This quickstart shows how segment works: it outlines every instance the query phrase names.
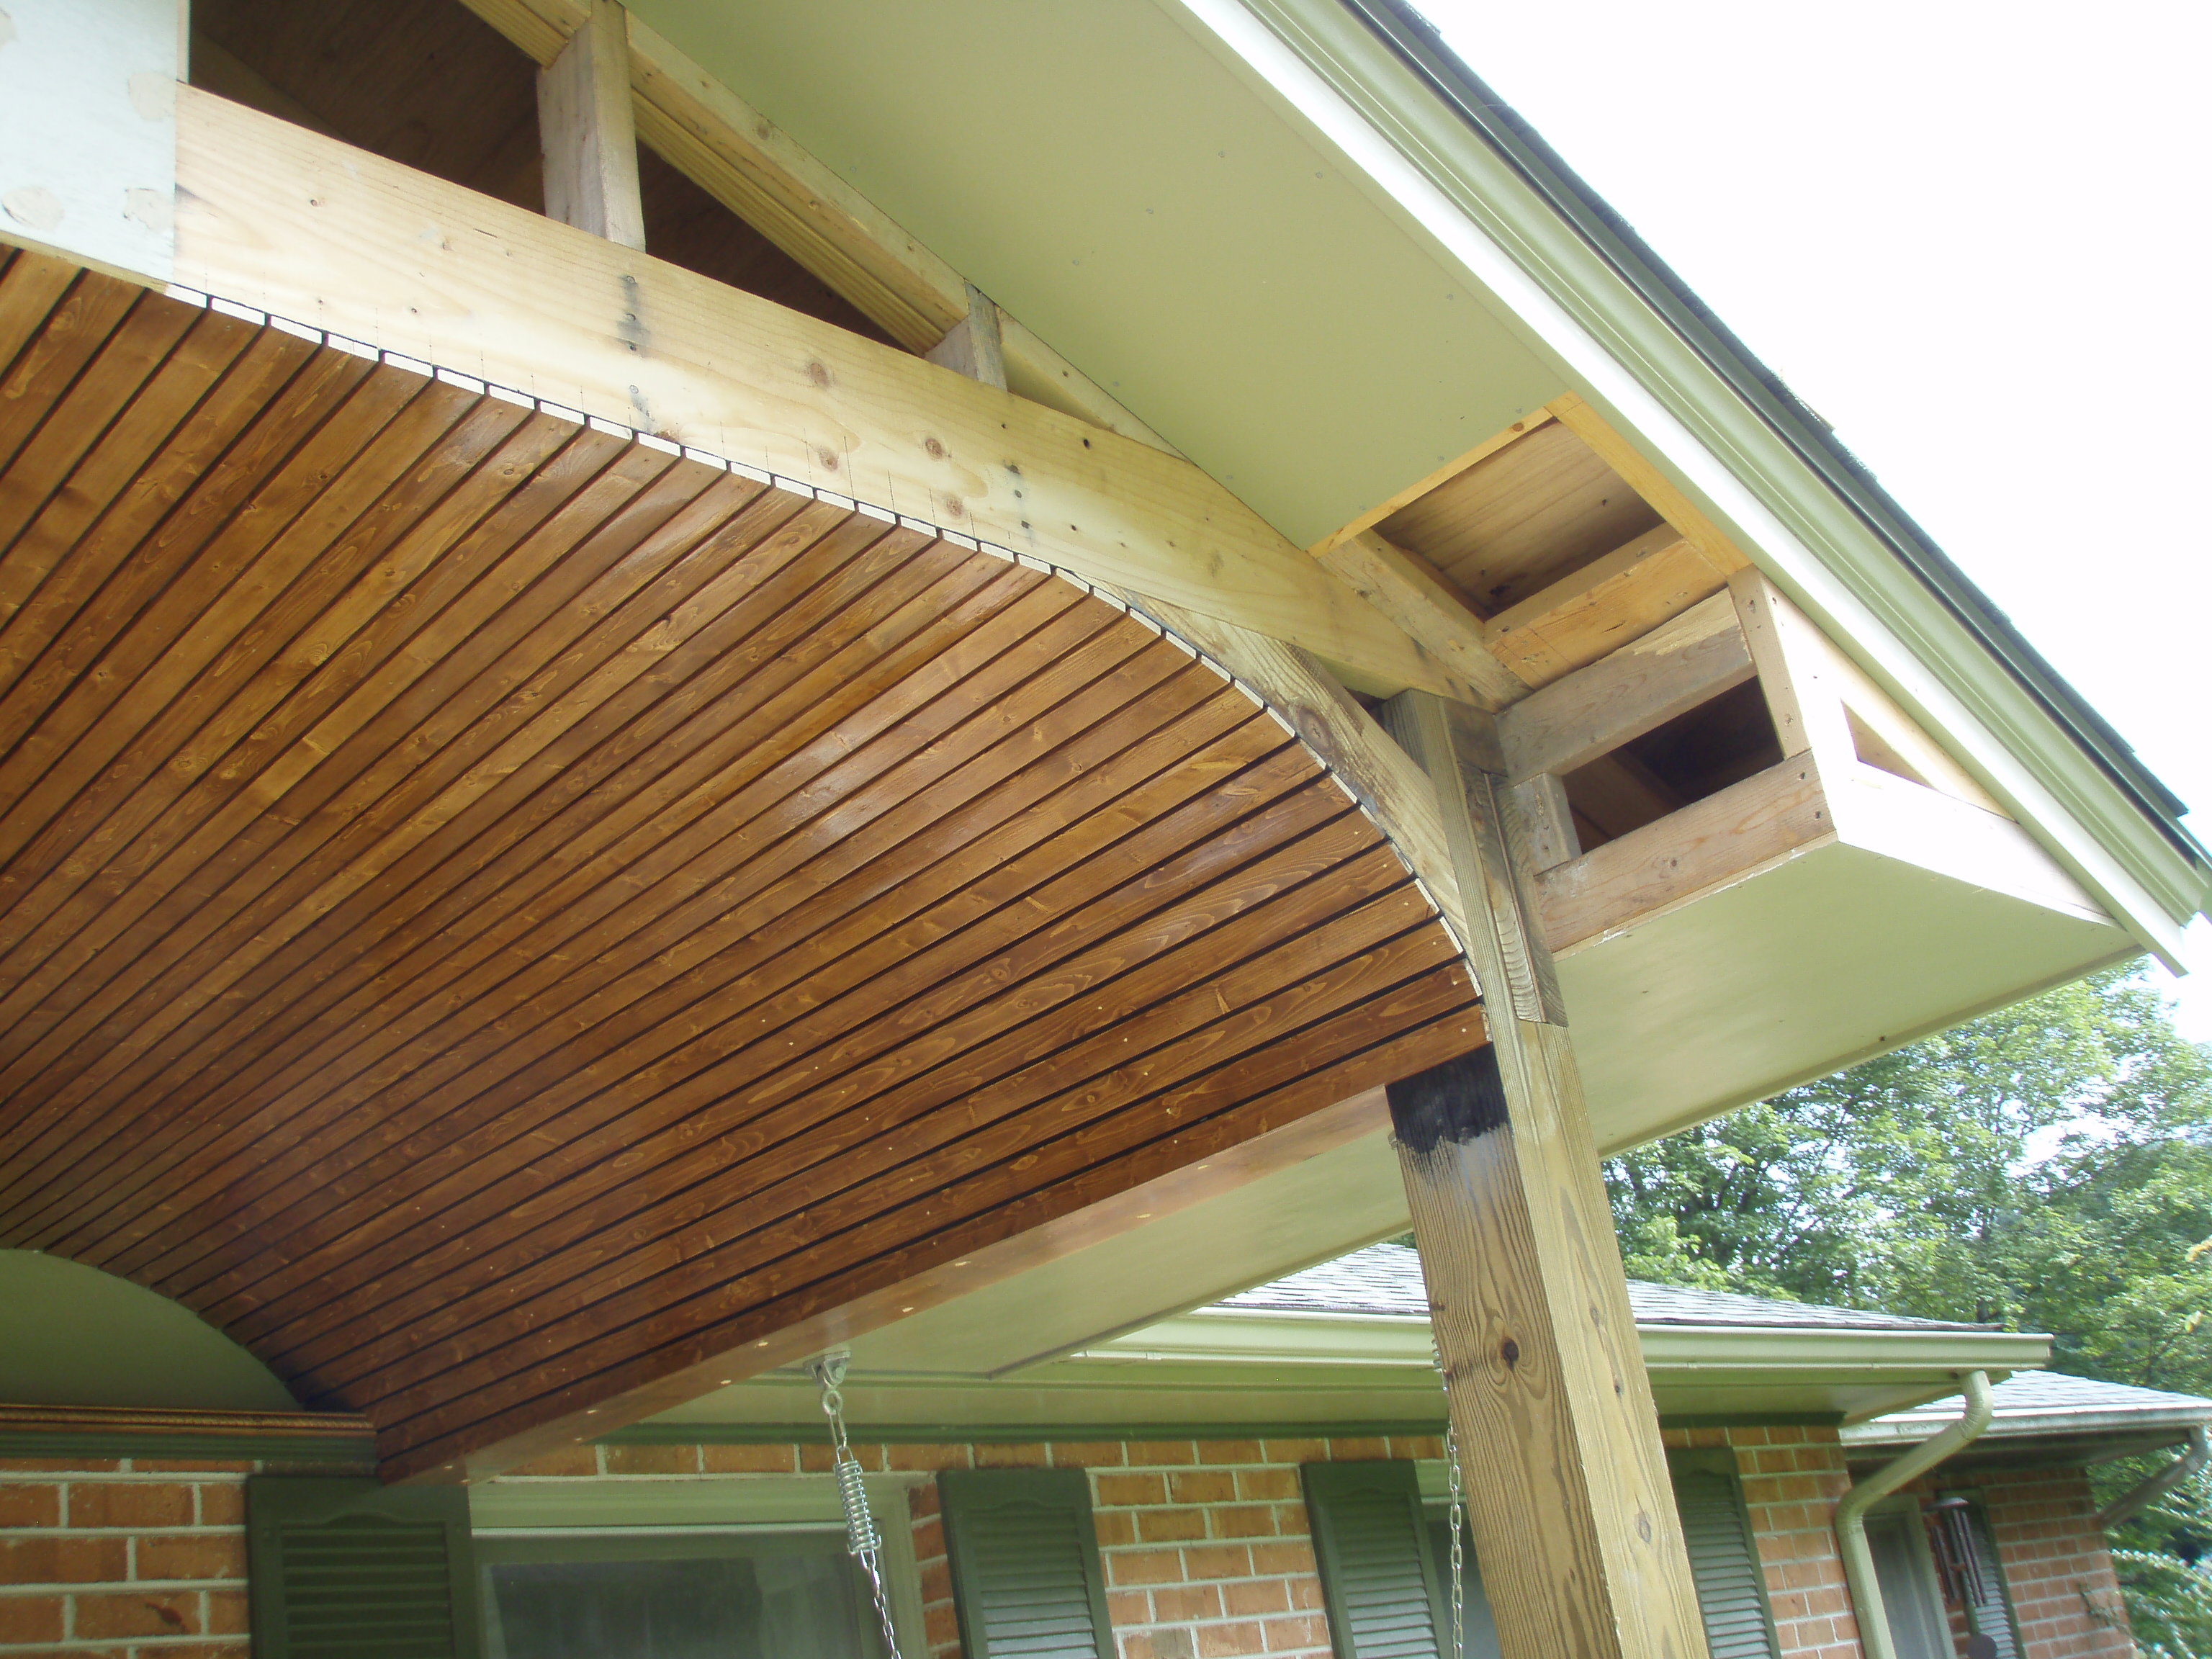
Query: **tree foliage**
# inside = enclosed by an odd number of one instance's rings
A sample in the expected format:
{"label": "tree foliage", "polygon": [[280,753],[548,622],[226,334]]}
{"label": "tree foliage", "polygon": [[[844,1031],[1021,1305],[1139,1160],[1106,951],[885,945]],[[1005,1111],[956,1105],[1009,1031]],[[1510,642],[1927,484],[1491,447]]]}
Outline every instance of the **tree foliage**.
{"label": "tree foliage", "polygon": [[[1635,1278],[2051,1332],[2057,1370],[2152,1388],[2212,1395],[2212,1048],[2184,1042],[2156,992],[2138,973],[2115,969],[2008,1008],[1613,1160],[1607,1171],[1627,1271]],[[2212,1481],[2198,1480],[2128,1526],[2114,1545],[2141,1642],[2172,1659],[2212,1659]],[[2107,1479],[2117,1491],[2139,1472],[2115,1468]]]}

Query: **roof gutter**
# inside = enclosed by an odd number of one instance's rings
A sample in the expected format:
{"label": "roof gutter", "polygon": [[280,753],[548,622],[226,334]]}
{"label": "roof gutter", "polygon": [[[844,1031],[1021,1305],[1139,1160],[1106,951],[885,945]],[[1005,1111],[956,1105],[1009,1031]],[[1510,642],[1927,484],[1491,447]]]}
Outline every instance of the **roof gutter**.
{"label": "roof gutter", "polygon": [[2209,1436],[2206,1425],[2200,1424],[2191,1431],[2188,1450],[2165,1468],[2154,1473],[2098,1513],[2094,1522],[2100,1530],[2107,1530],[2125,1522],[2204,1468],[2212,1460],[2212,1436]]}
{"label": "roof gutter", "polygon": [[1875,1504],[1937,1465],[1977,1438],[1988,1427],[1995,1411],[1987,1373],[1976,1370],[1965,1379],[1965,1411],[1957,1420],[1913,1450],[1905,1453],[1853,1486],[1837,1504],[1834,1523],[1866,1659],[1896,1659],[1887,1612],[1864,1529],[1865,1512]]}
{"label": "roof gutter", "polygon": [[2124,739],[2059,674],[1888,493],[1833,432],[1704,304],[1688,286],[1519,115],[1479,78],[1406,0],[1340,0],[1601,257],[1867,526],[2182,854],[2202,868],[2212,857],[2179,821],[2187,807],[2147,769]]}

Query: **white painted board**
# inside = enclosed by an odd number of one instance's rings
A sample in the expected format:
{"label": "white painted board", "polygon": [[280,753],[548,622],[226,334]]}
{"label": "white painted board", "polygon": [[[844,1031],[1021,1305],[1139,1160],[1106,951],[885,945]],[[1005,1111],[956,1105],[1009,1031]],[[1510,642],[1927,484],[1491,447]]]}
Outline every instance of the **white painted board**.
{"label": "white painted board", "polygon": [[175,90],[180,70],[179,0],[0,0],[0,227],[9,240],[32,243],[119,271],[167,282],[173,263],[176,166]]}

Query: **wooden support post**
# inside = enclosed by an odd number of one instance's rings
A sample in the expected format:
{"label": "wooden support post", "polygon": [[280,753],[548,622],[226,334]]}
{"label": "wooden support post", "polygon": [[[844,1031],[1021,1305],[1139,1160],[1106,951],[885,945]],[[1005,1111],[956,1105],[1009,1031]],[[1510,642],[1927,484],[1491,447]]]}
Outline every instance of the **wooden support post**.
{"label": "wooden support post", "polygon": [[645,248],[629,57],[627,9],[616,0],[591,0],[588,15],[556,58],[538,75],[538,108],[546,216],[632,248]]}
{"label": "wooden support post", "polygon": [[1416,691],[1386,706],[1388,722],[1435,783],[1467,921],[1468,954],[1484,993],[1492,1045],[1388,1091],[1467,1491],[1472,1536],[1506,1659],[1705,1659],[1706,1644],[1572,1050],[1535,917],[1517,815],[1507,809],[1502,779],[1483,767],[1487,739],[1479,713]]}
{"label": "wooden support post", "polygon": [[1518,812],[1529,851],[1528,868],[1540,873],[1580,857],[1579,841],[1565,784],[1556,774],[1540,773],[1510,787],[1510,794]]}
{"label": "wooden support post", "polygon": [[926,356],[929,361],[1004,391],[1008,386],[999,312],[996,304],[971,283],[966,286],[969,311]]}

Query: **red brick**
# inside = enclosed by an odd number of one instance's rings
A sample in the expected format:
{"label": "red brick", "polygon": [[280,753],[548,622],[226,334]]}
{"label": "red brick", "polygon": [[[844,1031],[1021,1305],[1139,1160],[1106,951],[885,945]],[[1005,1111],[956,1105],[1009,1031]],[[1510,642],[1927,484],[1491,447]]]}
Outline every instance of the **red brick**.
{"label": "red brick", "polygon": [[122,1581],[128,1573],[128,1545],[124,1538],[43,1537],[0,1537],[0,1583],[16,1587],[46,1583],[85,1583]]}
{"label": "red brick", "polygon": [[1109,1592],[1107,1599],[1109,1623],[1116,1630],[1151,1622],[1150,1598],[1144,1590],[1118,1590]]}
{"label": "red brick", "polygon": [[975,1466],[978,1468],[1043,1468],[1050,1462],[1048,1448],[1042,1443],[983,1443],[973,1447]]}
{"label": "red brick", "polygon": [[595,1475],[599,1471],[596,1448],[577,1445],[547,1453],[505,1472],[502,1478],[521,1478]]}
{"label": "red brick", "polygon": [[1077,1443],[1053,1443],[1050,1449],[1053,1466],[1063,1468],[1092,1468],[1121,1466],[1126,1462],[1124,1446],[1119,1442]]}
{"label": "red brick", "polygon": [[708,1474],[792,1474],[797,1470],[797,1450],[792,1445],[706,1443],[699,1448],[702,1471]]}
{"label": "red brick", "polygon": [[1155,1509],[1136,1511],[1139,1539],[1146,1544],[1195,1540],[1207,1537],[1206,1517],[1204,1510],[1188,1509]]}
{"label": "red brick", "polygon": [[199,1597],[197,1592],[79,1594],[75,1598],[76,1635],[91,1638],[152,1637],[204,1634],[198,1626]]}
{"label": "red brick", "polygon": [[1328,1460],[1328,1442],[1317,1438],[1299,1439],[1270,1439],[1264,1443],[1265,1460],[1270,1463],[1294,1465]]}
{"label": "red brick", "polygon": [[1179,1622],[1218,1618],[1223,1612],[1220,1589],[1216,1585],[1206,1583],[1157,1589],[1152,1593],[1153,1620],[1159,1623]]}
{"label": "red brick", "polygon": [[1303,1538],[1294,1540],[1286,1538],[1278,1542],[1255,1545],[1252,1548],[1253,1571],[1260,1575],[1312,1574],[1317,1570],[1310,1542]]}
{"label": "red brick", "polygon": [[1290,1611],[1291,1606],[1288,1580],[1272,1578],[1232,1583],[1222,1588],[1225,1610],[1230,1616],[1249,1617]]}
{"label": "red brick", "polygon": [[926,1607],[924,1613],[926,1639],[933,1646],[954,1643],[958,1639],[957,1613],[951,1604],[946,1603]]}
{"label": "red brick", "polygon": [[1247,1439],[1199,1441],[1196,1444],[1197,1461],[1201,1464],[1217,1466],[1256,1463],[1264,1461],[1261,1442]]}
{"label": "red brick", "polygon": [[1168,1479],[1167,1487],[1170,1501],[1182,1505],[1233,1502],[1237,1495],[1237,1476],[1229,1470],[1213,1468],[1173,1473]]}
{"label": "red brick", "polygon": [[1247,1500],[1287,1502],[1302,1502],[1303,1493],[1299,1474],[1293,1468],[1259,1467],[1236,1470],[1237,1496]]}
{"label": "red brick", "polygon": [[1097,1541],[1102,1549],[1133,1544],[1136,1538],[1135,1516],[1133,1512],[1124,1510],[1094,1510],[1094,1523]]}
{"label": "red brick", "polygon": [[1389,1453],[1387,1439],[1377,1437],[1333,1437],[1329,1443],[1329,1456],[1334,1461],[1369,1461],[1388,1459]]}
{"label": "red brick", "polygon": [[1212,1511],[1215,1534],[1223,1537],[1273,1537],[1278,1532],[1274,1509],[1272,1505],[1255,1504],[1218,1508]]}
{"label": "red brick", "polygon": [[141,1457],[132,1460],[131,1468],[133,1473],[216,1473],[245,1475],[253,1473],[255,1466],[251,1462],[234,1460],[179,1459],[152,1459]]}
{"label": "red brick", "polygon": [[0,1528],[50,1528],[60,1525],[60,1486],[57,1484],[0,1485]]}
{"label": "red brick", "polygon": [[1303,1615],[1267,1620],[1263,1626],[1266,1644],[1270,1650],[1279,1650],[1300,1647],[1323,1647],[1330,1641],[1324,1618],[1314,1615]]}
{"label": "red brick", "polygon": [[971,1466],[969,1449],[966,1445],[894,1444],[885,1449],[890,1468],[896,1471],[936,1471],[949,1468],[964,1468]]}
{"label": "red brick", "polygon": [[241,1483],[202,1484],[198,1488],[199,1523],[203,1525],[243,1526],[245,1522],[245,1490]]}
{"label": "red brick", "polygon": [[206,1593],[209,1609],[206,1626],[210,1634],[246,1634],[250,1629],[249,1593],[244,1590],[211,1589]]}
{"label": "red brick", "polygon": [[1189,1441],[1130,1442],[1127,1448],[1127,1463],[1133,1468],[1194,1465],[1198,1460],[1194,1443]]}
{"label": "red brick", "polygon": [[607,1474],[617,1475],[655,1475],[694,1474],[700,1471],[700,1448],[696,1445],[611,1445],[603,1448]]}
{"label": "red brick", "polygon": [[143,1581],[221,1579],[243,1581],[246,1575],[246,1540],[241,1534],[224,1535],[148,1536],[137,1540],[135,1578]]}
{"label": "red brick", "polygon": [[0,1474],[54,1473],[115,1473],[120,1469],[119,1460],[94,1458],[0,1457]]}
{"label": "red brick", "polygon": [[1444,1456],[1444,1443],[1442,1436],[1394,1436],[1389,1439],[1389,1456],[1399,1459],[1418,1461],[1438,1461]]}
{"label": "red brick", "polygon": [[1200,1626],[1195,1632],[1199,1659],[1235,1659],[1264,1651],[1265,1643],[1262,1627],[1256,1622]]}
{"label": "red brick", "polygon": [[64,1599],[59,1595],[0,1595],[0,1643],[25,1644],[60,1641],[64,1635]]}
{"label": "red brick", "polygon": [[1104,1565],[1109,1584],[1117,1587],[1180,1583],[1185,1580],[1184,1565],[1177,1551],[1172,1549],[1152,1551],[1117,1551],[1107,1555]]}
{"label": "red brick", "polygon": [[191,1525],[195,1520],[193,1488],[177,1484],[93,1481],[70,1484],[67,1502],[67,1524],[74,1528],[155,1528]]}
{"label": "red brick", "polygon": [[1254,1551],[1243,1544],[1218,1544],[1188,1548],[1182,1553],[1192,1581],[1218,1581],[1255,1576]]}
{"label": "red brick", "polygon": [[1166,1503],[1166,1484],[1163,1476],[1156,1474],[1101,1474],[1094,1477],[1097,1502],[1106,1506],[1157,1505]]}

